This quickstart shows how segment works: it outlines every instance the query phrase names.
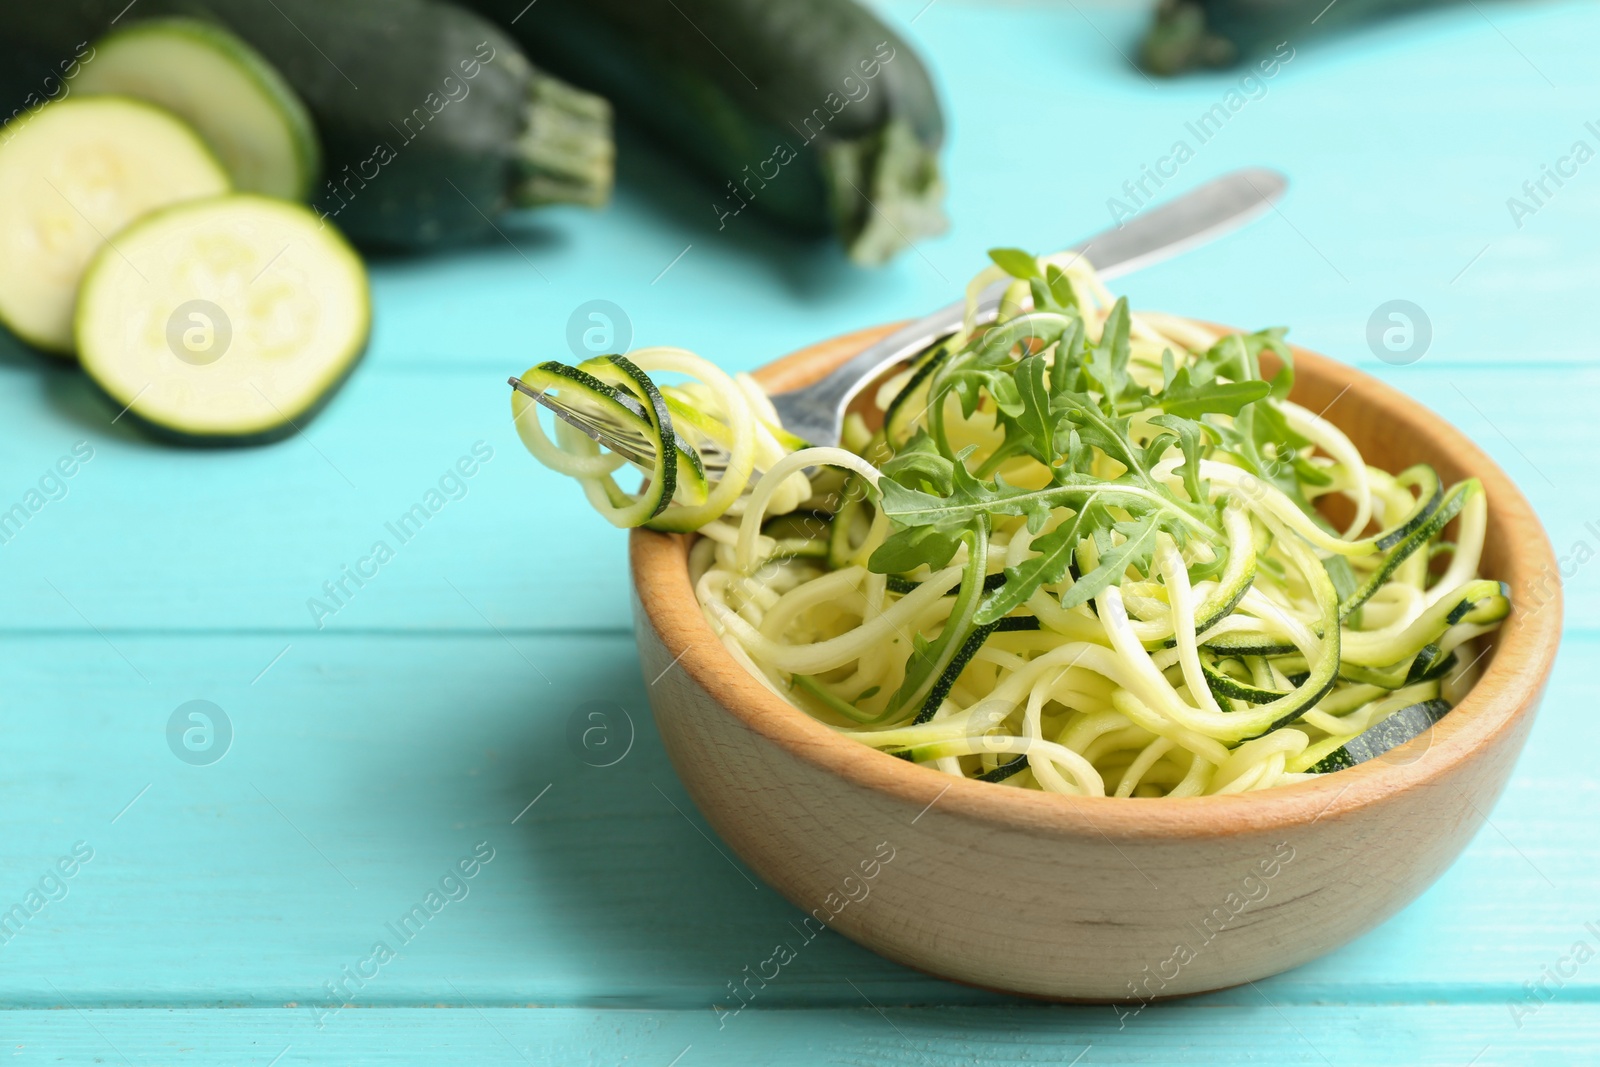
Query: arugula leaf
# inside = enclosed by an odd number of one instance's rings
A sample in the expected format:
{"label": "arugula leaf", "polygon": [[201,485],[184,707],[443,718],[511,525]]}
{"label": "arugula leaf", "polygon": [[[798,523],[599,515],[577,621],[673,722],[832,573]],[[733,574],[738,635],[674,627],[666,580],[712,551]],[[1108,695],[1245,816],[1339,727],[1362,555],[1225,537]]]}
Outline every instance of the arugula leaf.
{"label": "arugula leaf", "polygon": [[961,532],[927,525],[903,528],[893,533],[869,556],[868,569],[874,573],[893,574],[909,572],[924,564],[933,569],[939,569],[948,565],[961,543]]}
{"label": "arugula leaf", "polygon": [[[1285,399],[1293,382],[1293,360],[1280,329],[1228,335],[1200,354],[1162,352],[1160,389],[1132,361],[1131,313],[1124,298],[1106,311],[1098,341],[1090,343],[1085,311],[1068,273],[1019,249],[997,248],[989,257],[1011,280],[996,322],[971,334],[959,333],[925,364],[926,422],[883,463],[877,502],[891,533],[868,560],[872,571],[893,574],[946,566],[967,546],[962,578],[949,614],[936,637],[913,633],[904,675],[879,721],[891,721],[937,701],[960,670],[962,642],[1023,608],[1039,588],[1064,586],[1059,601],[1066,610],[1085,604],[1132,573],[1150,576],[1157,538],[1165,532],[1180,544],[1195,535],[1212,547],[1190,571],[1204,578],[1227,565],[1226,541],[1201,470],[1202,459],[1218,451],[1278,487],[1314,516],[1301,490],[1330,478],[1301,454],[1310,443],[1294,431],[1275,401]],[[1027,553],[1001,576],[987,574],[990,526],[1006,518],[1023,519],[1032,536]],[[957,406],[968,419],[991,410],[1004,439],[978,460],[975,447],[953,445],[945,425]],[[1008,460],[1026,455],[1039,462],[1024,485],[1009,484],[998,472]],[[1106,459],[1122,470],[1109,480],[1094,473]],[[1173,466],[1181,483],[1151,474],[1159,465]],[[1269,380],[1261,374],[1262,359],[1275,360],[1279,368]],[[1277,563],[1263,556],[1259,564],[1270,571]]]}
{"label": "arugula leaf", "polygon": [[1270,380],[1273,399],[1280,400],[1288,400],[1294,381],[1294,362],[1292,349],[1282,340],[1287,331],[1283,326],[1260,331],[1251,335],[1259,346],[1257,356],[1257,371],[1259,375],[1259,351],[1271,351],[1276,355],[1281,365],[1279,370]]}
{"label": "arugula leaf", "polygon": [[1185,456],[1181,469],[1185,490],[1192,502],[1203,505],[1209,498],[1207,484],[1200,476],[1200,462],[1203,457],[1204,432],[1200,423],[1171,414],[1164,414],[1152,418],[1150,422],[1169,432],[1159,435],[1146,446],[1147,462],[1152,468],[1171,443],[1177,443]]}
{"label": "arugula leaf", "polygon": [[[941,366],[929,385],[931,435],[919,430],[884,467],[880,504],[894,531],[869,562],[874,571],[905,572],[922,565],[945,566],[977,525],[1001,516],[1021,516],[1035,533],[1045,528],[1056,508],[1074,508],[1072,518],[1034,540],[1032,552],[980,606],[979,622],[993,622],[1026,601],[1039,586],[1064,580],[1080,542],[1091,537],[1100,547],[1101,562],[1068,593],[1085,601],[1131,567],[1147,567],[1156,532],[1166,530],[1180,541],[1212,512],[1198,465],[1213,442],[1274,483],[1303,483],[1297,451],[1305,444],[1267,400],[1278,386],[1259,377],[1259,356],[1268,350],[1286,357],[1279,330],[1227,337],[1191,361],[1163,353],[1163,388],[1152,394],[1130,376],[1131,318],[1125,298],[1109,309],[1098,343],[1090,344],[1069,276],[1053,264],[1041,271],[1033,257],[1017,249],[994,249],[989,257],[1012,277],[1028,282],[1036,309],[1014,315],[970,339]],[[1004,443],[974,473],[946,439],[938,408],[952,392],[968,419],[990,402],[1005,433]],[[1052,483],[1034,490],[1012,485],[993,473],[1008,456],[1027,453],[1051,469]],[[1149,473],[1172,447],[1182,451],[1183,496]],[[1161,431],[1148,441],[1134,440],[1130,414],[1151,407],[1160,412],[1147,421]],[[1125,472],[1111,481],[1091,474],[1098,454],[1115,461]]]}
{"label": "arugula leaf", "polygon": [[1286,328],[1276,327],[1247,334],[1233,334],[1223,337],[1209,350],[1198,357],[1194,364],[1195,374],[1204,374],[1208,380],[1220,373],[1236,381],[1264,379],[1260,368],[1262,352],[1271,351],[1280,362],[1280,370],[1269,380],[1272,398],[1279,400],[1287,399],[1294,380],[1292,349],[1283,342]]}
{"label": "arugula leaf", "polygon": [[1005,583],[986,597],[974,617],[974,625],[986,625],[1004,617],[1024,604],[1040,586],[1062,581],[1068,574],[1074,554],[1094,523],[1105,518],[1104,510],[1090,506],[1080,511],[1054,529],[1035,538],[1028,547],[1037,553],[1016,566],[1005,568]]}
{"label": "arugula leaf", "polygon": [[1055,300],[1045,280],[1040,277],[1035,277],[1028,280],[1028,284],[1034,310],[1057,310]]}
{"label": "arugula leaf", "polygon": [[1115,410],[1115,406],[1129,386],[1128,376],[1130,319],[1127,300],[1125,296],[1117,300],[1105,322],[1100,340],[1091,351],[1086,368],[1090,376],[1099,387],[1108,409]]}
{"label": "arugula leaf", "polygon": [[1079,474],[1063,475],[1058,483],[1035,490],[1012,486],[997,476],[993,483],[983,483],[965,474],[973,489],[962,486],[963,465],[956,464],[956,488],[950,495],[940,496],[906,488],[888,479],[880,482],[883,510],[896,527],[932,526],[947,530],[961,529],[982,516],[1025,516],[1032,533],[1044,528],[1054,507],[1081,508],[1091,503],[1120,508],[1136,516],[1159,511],[1172,520],[1173,529],[1200,525],[1178,501],[1141,487]]}
{"label": "arugula leaf", "polygon": [[1296,475],[1298,452],[1310,442],[1290,428],[1285,417],[1277,407],[1265,404],[1252,404],[1241,410],[1231,427],[1217,427],[1223,446],[1241,460],[1247,468],[1282,491],[1308,515],[1317,518],[1321,517],[1303,494]]}
{"label": "arugula leaf", "polygon": [[1053,466],[1055,462],[1055,419],[1051,410],[1051,396],[1047,381],[1048,367],[1042,355],[1035,355],[1020,361],[1013,373],[1023,410],[1019,414],[1008,418],[1008,431],[1015,426],[1016,434],[1008,433],[1008,441],[1014,436],[1034,457],[1047,466]]}
{"label": "arugula leaf", "polygon": [[1144,479],[1148,476],[1142,458],[1135,449],[1129,433],[1130,419],[1107,415],[1093,397],[1087,394],[1067,391],[1054,396],[1053,410],[1061,412],[1078,431],[1082,440],[1121,464],[1137,477]]}
{"label": "arugula leaf", "polygon": [[1068,460],[1068,469],[1074,473],[1088,475],[1091,471],[1094,460],[1093,449],[1083,441],[1081,437],[1075,429],[1070,429],[1067,435],[1068,444],[1065,454]]}
{"label": "arugula leaf", "polygon": [[[1326,523],[1304,495],[1298,473],[1304,466],[1298,453],[1311,442],[1292,430],[1281,410],[1273,404],[1259,401],[1242,405],[1229,423],[1207,422],[1223,447],[1247,469],[1277,487],[1315,521]],[[1238,381],[1260,381],[1260,354],[1271,350],[1282,362],[1282,367],[1268,384],[1270,399],[1282,399],[1293,382],[1292,353],[1282,341],[1283,329],[1277,328],[1246,335],[1236,334],[1222,338],[1196,361],[1190,377],[1223,375]]]}
{"label": "arugula leaf", "polygon": [[995,264],[1013,277],[1023,280],[1028,280],[1039,275],[1038,263],[1035,257],[1024,251],[1013,248],[997,248],[989,250],[988,255]]}
{"label": "arugula leaf", "polygon": [[1266,398],[1272,393],[1272,385],[1260,379],[1230,382],[1196,380],[1190,367],[1185,366],[1176,370],[1159,393],[1150,398],[1151,403],[1169,414],[1191,419],[1207,414],[1237,415],[1244,406]]}
{"label": "arugula leaf", "polygon": [[1106,544],[1095,567],[1076,581],[1060,598],[1062,609],[1069,609],[1085,603],[1113,584],[1120,582],[1127,569],[1133,566],[1144,572],[1149,571],[1157,534],[1162,526],[1152,517],[1146,517],[1135,522],[1117,522],[1112,528],[1126,539],[1119,544],[1111,545],[1108,531],[1100,531],[1095,540]]}
{"label": "arugula leaf", "polygon": [[957,653],[971,628],[971,618],[984,588],[988,560],[989,518],[986,514],[980,516],[961,536],[969,551],[960,586],[950,613],[936,638],[929,642],[919,634],[913,634],[913,652],[907,662],[902,682],[888,702],[888,715],[902,712],[908,708],[920,706]]}
{"label": "arugula leaf", "polygon": [[1062,309],[1077,309],[1079,305],[1076,293],[1066,272],[1054,264],[1049,264],[1046,269],[1044,280],[1055,305]]}
{"label": "arugula leaf", "polygon": [[1082,377],[1083,365],[1087,358],[1086,349],[1086,337],[1081,317],[1074,316],[1070,325],[1057,341],[1051,367],[1050,390],[1053,395],[1078,388],[1078,379]]}
{"label": "arugula leaf", "polygon": [[1004,366],[1012,360],[1011,350],[1021,344],[1024,349],[1018,358],[1023,358],[1035,351],[1041,351],[1057,341],[1068,328],[1081,321],[1076,316],[1048,310],[1024,312],[1001,325],[990,328],[980,339],[976,362],[983,366]]}
{"label": "arugula leaf", "polygon": [[1313,465],[1302,456],[1296,455],[1293,461],[1293,465],[1296,476],[1302,483],[1323,487],[1332,485],[1334,480],[1332,475],[1325,469]]}
{"label": "arugula leaf", "polygon": [[900,450],[880,467],[882,474],[909,488],[926,486],[935,492],[947,494],[952,490],[954,461],[940,452],[932,438],[920,427]]}
{"label": "arugula leaf", "polygon": [[943,384],[958,397],[964,417],[970,419],[978,409],[985,395],[989,396],[999,411],[1012,416],[1021,415],[1022,402],[1011,374],[1006,370],[976,366],[964,366],[949,372]]}

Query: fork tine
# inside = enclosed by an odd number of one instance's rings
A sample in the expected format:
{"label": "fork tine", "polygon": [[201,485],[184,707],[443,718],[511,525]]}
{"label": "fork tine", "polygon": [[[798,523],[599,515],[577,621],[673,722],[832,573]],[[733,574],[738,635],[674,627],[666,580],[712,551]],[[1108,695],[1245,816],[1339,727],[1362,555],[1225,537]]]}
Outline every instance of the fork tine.
{"label": "fork tine", "polygon": [[532,398],[540,405],[577,430],[632,462],[649,467],[654,463],[654,449],[647,440],[641,437],[625,435],[613,428],[597,423],[575,410],[567,407],[545,393],[533,389],[514,376],[507,380],[513,388]]}
{"label": "fork tine", "polygon": [[544,392],[532,388],[514,375],[507,379],[513,389],[531,398],[567,423],[598,442],[602,441],[597,430],[583,423],[576,413],[550,400]]}
{"label": "fork tine", "polygon": [[[593,440],[637,465],[647,468],[654,466],[656,452],[653,442],[643,436],[595,421],[576,409],[567,407],[558,399],[534,389],[514,376],[508,379],[508,384]],[[720,474],[727,471],[731,458],[727,452],[714,445],[697,449],[707,474]],[[695,447],[675,432],[680,447]],[[636,403],[625,397],[620,399],[624,406],[631,408],[637,407]],[[643,418],[643,410],[640,406],[637,411]]]}

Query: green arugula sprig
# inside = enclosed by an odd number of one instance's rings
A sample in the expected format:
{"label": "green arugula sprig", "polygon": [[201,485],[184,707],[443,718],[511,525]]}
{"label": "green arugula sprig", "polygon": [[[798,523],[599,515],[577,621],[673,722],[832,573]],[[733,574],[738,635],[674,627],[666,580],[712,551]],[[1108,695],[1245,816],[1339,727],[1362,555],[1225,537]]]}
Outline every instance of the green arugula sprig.
{"label": "green arugula sprig", "polygon": [[[891,521],[891,534],[868,560],[871,571],[893,574],[947,566],[965,544],[968,553],[954,607],[942,631],[931,641],[915,634],[904,681],[889,702],[888,720],[907,715],[927,697],[970,633],[1021,608],[1041,587],[1073,580],[1060,596],[1064,609],[1085,603],[1132,571],[1147,575],[1160,533],[1182,545],[1197,537],[1213,546],[1213,562],[1192,567],[1194,578],[1216,571],[1226,563],[1219,513],[1200,474],[1200,459],[1221,452],[1304,503],[1298,484],[1321,476],[1298,455],[1306,443],[1267,399],[1286,397],[1293,380],[1292,358],[1279,329],[1227,337],[1194,359],[1163,352],[1161,389],[1149,390],[1131,374],[1131,318],[1125,298],[1117,301],[1093,343],[1068,274],[1017,249],[995,249],[989,257],[1031,296],[1032,310],[1018,310],[1014,298],[1005,301],[1001,318],[943,357],[928,379],[925,423],[883,463],[877,504]],[[1005,437],[992,454],[973,465],[975,448],[954,449],[946,425],[946,401],[954,396],[965,418],[991,405]],[[1004,570],[1004,582],[985,591],[989,532],[1001,517],[1025,517],[1032,554]],[[996,472],[1009,458],[1028,455],[1049,470],[1049,482],[1038,489],[1012,485]],[[1181,494],[1151,473],[1175,448],[1180,458]],[[1261,354],[1270,350],[1282,367],[1270,381],[1261,376]]]}

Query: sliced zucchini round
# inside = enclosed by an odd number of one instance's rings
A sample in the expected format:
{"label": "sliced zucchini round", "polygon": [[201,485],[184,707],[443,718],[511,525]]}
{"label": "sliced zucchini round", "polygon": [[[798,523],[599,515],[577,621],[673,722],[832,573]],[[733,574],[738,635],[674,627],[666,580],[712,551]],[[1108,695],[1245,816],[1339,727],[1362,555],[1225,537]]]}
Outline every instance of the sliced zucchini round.
{"label": "sliced zucchini round", "polygon": [[151,210],[180,201],[224,193],[231,187],[225,170],[195,131],[165,111],[141,101],[114,96],[74,97],[17,118],[0,133],[0,320],[26,342],[57,354],[70,355],[73,349],[73,309],[83,272],[99,250],[117,255],[122,227]]}
{"label": "sliced zucchini round", "polygon": [[371,323],[367,276],[359,258],[337,231],[300,205],[253,195],[233,195],[175,205],[140,220],[119,234],[116,247],[98,253],[85,276],[76,314],[76,339],[83,367],[119,408],[163,434],[209,443],[257,443],[295,433],[344,379],[363,351]]}
{"label": "sliced zucchini round", "polygon": [[218,155],[239,190],[294,200],[307,199],[320,171],[320,147],[308,110],[288,83],[255,49],[221,26],[191,18],[163,18],[134,22],[96,41],[93,61],[84,65],[73,86],[80,93],[118,93],[160,104],[191,124]]}

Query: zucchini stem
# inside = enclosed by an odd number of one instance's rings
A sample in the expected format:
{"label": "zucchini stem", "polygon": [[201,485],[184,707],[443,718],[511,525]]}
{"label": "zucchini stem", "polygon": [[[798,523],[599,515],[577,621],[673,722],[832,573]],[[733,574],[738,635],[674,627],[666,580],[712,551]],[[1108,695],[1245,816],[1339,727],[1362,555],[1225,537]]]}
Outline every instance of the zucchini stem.
{"label": "zucchini stem", "polygon": [[1205,8],[1192,0],[1163,0],[1158,7],[1154,22],[1140,47],[1140,61],[1145,70],[1158,75],[1173,76],[1198,67],[1226,67],[1237,59],[1238,51],[1230,41],[1211,32],[1207,24]]}
{"label": "zucchini stem", "polygon": [[923,143],[904,120],[895,119],[870,136],[836,142],[823,149],[825,178],[836,231],[851,260],[866,266],[880,265],[919,238],[944,232],[948,223],[941,206],[944,190],[936,150]]}
{"label": "zucchini stem", "polygon": [[599,208],[608,200],[613,186],[615,149],[612,137],[612,114],[609,102],[601,98],[536,69],[529,80],[524,131],[517,144],[519,173],[511,194],[513,204],[522,208],[557,203],[572,203]]}

